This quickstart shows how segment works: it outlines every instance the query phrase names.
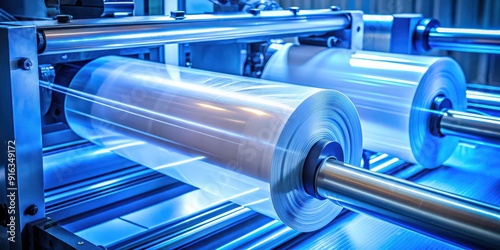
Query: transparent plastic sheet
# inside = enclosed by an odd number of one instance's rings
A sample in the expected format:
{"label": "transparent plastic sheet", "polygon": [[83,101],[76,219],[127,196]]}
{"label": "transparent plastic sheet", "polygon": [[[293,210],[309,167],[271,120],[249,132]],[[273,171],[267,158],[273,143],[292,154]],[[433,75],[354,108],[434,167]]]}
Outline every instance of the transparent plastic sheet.
{"label": "transparent plastic sheet", "polygon": [[[346,162],[355,165],[360,164],[362,140],[359,118],[352,102],[344,95],[336,91],[319,89],[201,71],[126,58],[111,56],[94,60],[81,69],[70,84],[72,94],[66,96],[65,109],[68,124],[77,134],[132,160],[185,182],[274,218],[279,219],[292,228],[301,231],[313,231],[327,224],[340,212],[341,208],[330,201],[316,199],[306,194],[302,185],[302,165],[311,147],[321,139],[337,140],[343,148]],[[73,93],[85,93],[87,97],[82,99]]]}
{"label": "transparent plastic sheet", "polygon": [[336,49],[308,46],[298,46],[287,44],[272,56],[263,71],[262,78],[266,79],[303,85],[337,90],[347,95],[354,103],[359,113],[363,131],[363,147],[371,151],[388,153],[407,161],[420,164],[428,168],[437,167],[450,157],[458,143],[458,139],[449,135],[441,138],[431,135],[429,127],[430,108],[435,96],[442,94],[451,100],[454,110],[466,110],[466,87],[464,75],[459,65],[450,58],[419,56]]}

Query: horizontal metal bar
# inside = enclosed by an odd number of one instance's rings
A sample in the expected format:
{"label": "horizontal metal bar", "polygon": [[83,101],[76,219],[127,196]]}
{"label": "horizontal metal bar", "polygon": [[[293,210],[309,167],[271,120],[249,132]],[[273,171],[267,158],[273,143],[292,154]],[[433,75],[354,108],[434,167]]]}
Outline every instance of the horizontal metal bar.
{"label": "horizontal metal bar", "polygon": [[470,103],[474,103],[491,106],[500,107],[500,94],[484,92],[472,90],[467,90],[467,101]]}
{"label": "horizontal metal bar", "polygon": [[143,46],[153,46],[170,43],[184,43],[218,41],[242,39],[261,39],[266,37],[291,36],[302,34],[321,34],[328,31],[343,29],[349,27],[351,23],[350,13],[346,12],[323,10],[315,10],[313,11],[301,11],[295,14],[289,11],[264,11],[257,15],[246,14],[228,15],[188,15],[182,20],[166,17],[158,17],[154,18],[140,17],[121,18],[117,21],[87,20],[88,21],[76,20],[69,24],[54,24],[54,22],[34,22],[45,42],[41,48],[41,54],[52,54],[136,47]]}
{"label": "horizontal metal bar", "polygon": [[495,146],[500,146],[500,118],[470,113],[451,110],[444,111],[444,113],[440,121],[440,132],[444,135],[448,135],[457,136],[464,139],[472,140],[477,143]]}
{"label": "horizontal metal bar", "polygon": [[500,30],[474,29],[448,28],[437,27],[430,30],[428,41],[429,45],[432,49],[437,49],[459,51],[496,54],[500,54]]}
{"label": "horizontal metal bar", "polygon": [[500,209],[489,205],[444,192],[386,175],[376,173],[360,168],[347,165],[330,158],[319,167],[316,183],[317,193],[322,197],[330,199],[339,205],[348,209],[382,219],[429,236],[443,240],[453,244],[476,248],[492,248],[500,246]]}

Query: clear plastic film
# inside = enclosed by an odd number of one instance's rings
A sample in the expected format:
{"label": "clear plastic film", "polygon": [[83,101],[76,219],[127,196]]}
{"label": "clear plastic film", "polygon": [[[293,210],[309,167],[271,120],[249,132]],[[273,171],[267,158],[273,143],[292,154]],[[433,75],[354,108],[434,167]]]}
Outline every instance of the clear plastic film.
{"label": "clear plastic film", "polygon": [[432,112],[430,108],[436,96],[443,95],[450,99],[454,110],[466,110],[466,87],[464,75],[459,65],[450,58],[418,56],[337,49],[307,46],[298,46],[287,44],[272,56],[262,74],[261,78],[303,85],[337,90],[347,95],[354,103],[359,113],[363,131],[363,148],[374,151],[388,153],[410,162],[417,163],[429,168],[438,166],[448,159],[458,144],[458,139],[450,136],[436,137],[430,133],[429,118]]}
{"label": "clear plastic film", "polygon": [[306,194],[302,184],[302,168],[304,160],[312,146],[321,139],[337,140],[343,148],[346,163],[359,165],[361,154],[361,127],[356,109],[352,103],[344,94],[334,91],[220,74],[120,57],[111,56],[94,60],[82,68],[69,85],[73,92],[81,92],[97,98],[80,98],[73,94],[66,96],[65,109],[68,124],[77,134],[130,159],[192,185],[282,221],[293,229],[301,231],[313,231],[327,224],[340,212],[341,208],[329,201],[316,199]]}

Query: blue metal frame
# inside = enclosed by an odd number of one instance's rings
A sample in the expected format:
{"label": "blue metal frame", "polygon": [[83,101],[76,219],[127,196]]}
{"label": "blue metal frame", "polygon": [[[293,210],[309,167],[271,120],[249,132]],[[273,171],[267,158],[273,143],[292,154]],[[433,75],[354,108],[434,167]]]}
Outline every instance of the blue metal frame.
{"label": "blue metal frame", "polygon": [[21,235],[26,234],[25,225],[45,217],[43,182],[41,121],[38,79],[38,62],[36,45],[36,28],[32,26],[0,26],[0,77],[0,115],[2,122],[0,133],[1,148],[0,153],[0,166],[2,178],[0,180],[0,203],[5,204],[7,209],[6,228],[0,229],[7,231],[8,238],[0,240],[0,249],[27,247],[26,242],[23,246]]}

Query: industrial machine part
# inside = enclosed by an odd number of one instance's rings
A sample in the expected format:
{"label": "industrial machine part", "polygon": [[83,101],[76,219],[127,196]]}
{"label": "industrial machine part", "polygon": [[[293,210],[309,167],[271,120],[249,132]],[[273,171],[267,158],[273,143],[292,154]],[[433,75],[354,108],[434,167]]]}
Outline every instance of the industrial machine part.
{"label": "industrial machine part", "polygon": [[[315,196],[329,199],[341,206],[356,212],[368,214],[422,233],[457,245],[475,248],[487,248],[500,245],[500,208],[478,203],[433,189],[389,176],[375,173],[337,161],[335,157],[327,158],[322,161],[315,174]],[[324,150],[327,146],[321,145],[322,154],[327,156],[332,150]]]}
{"label": "industrial machine part", "polygon": [[[334,30],[344,30],[353,26],[358,32],[349,32],[350,42],[350,48],[357,49],[362,48],[362,25],[360,12],[346,12],[326,10],[311,10],[294,13],[290,11],[272,11],[255,14],[211,15],[196,15],[186,16],[182,13],[178,13],[170,17],[133,17],[125,19],[114,19],[110,21],[104,19],[88,21],[84,20],[75,20],[68,23],[54,25],[53,21],[42,21],[36,22],[38,33],[38,49],[40,54],[45,55],[51,54],[114,49],[158,45],[171,43],[220,41],[233,40],[258,37],[263,40],[275,37],[314,33],[320,34]],[[289,25],[293,25],[295,29],[289,29]],[[23,24],[14,22],[8,24]]]}
{"label": "industrial machine part", "polygon": [[500,142],[499,140],[500,136],[500,118],[496,117],[481,115],[470,113],[451,110],[445,110],[441,115],[440,113],[436,126],[442,136],[449,135],[467,139],[475,142],[493,146],[498,146]]}
{"label": "industrial machine part", "polygon": [[[360,12],[342,12],[337,10],[307,11],[296,9],[279,12],[276,16],[256,11],[246,15],[233,15],[223,20],[237,26],[229,38],[209,28],[223,22],[215,16],[205,14],[206,22],[180,12],[174,12],[171,18],[128,18],[121,20],[69,20],[68,24],[59,21],[3,23],[0,27],[0,39],[7,50],[0,50],[2,98],[2,140],[13,141],[17,146],[13,154],[7,150],[0,152],[1,159],[15,161],[16,179],[12,180],[11,168],[4,168],[5,175],[15,184],[5,183],[0,209],[11,203],[15,204],[15,218],[2,216],[2,223],[10,224],[7,233],[16,235],[0,242],[0,248],[91,247],[95,244],[110,248],[143,248],[147,247],[174,248],[185,247],[226,248],[297,248],[316,245],[361,247],[356,244],[369,244],[373,247],[402,246],[398,239],[405,239],[404,244],[414,244],[419,248],[427,246],[451,246],[445,243],[366,216],[348,212],[319,231],[302,234],[275,220],[233,203],[172,179],[156,171],[121,158],[110,151],[120,151],[120,147],[140,147],[124,143],[110,148],[101,148],[77,136],[64,122],[64,102],[60,92],[81,97],[83,93],[66,88],[77,70],[90,60],[107,55],[124,55],[162,62],[160,44],[176,42],[187,43],[205,42],[238,44],[243,50],[248,42],[262,42],[272,37],[301,36],[314,35],[313,39],[333,30],[347,48],[361,49],[363,26]],[[475,160],[472,167],[483,164],[488,176],[471,175],[467,172],[445,167],[421,172],[421,167],[412,165],[382,153],[373,153],[364,160],[373,167],[372,171],[388,172],[393,175],[469,197],[498,204],[496,179],[490,166],[496,165],[495,158],[474,150],[482,162]],[[491,222],[490,218],[481,217],[484,211],[497,212],[484,205],[459,199],[458,204],[477,209],[472,217],[479,218],[465,224],[486,233],[491,227],[476,226],[475,222],[483,220]],[[474,244],[473,235],[464,230],[447,236],[426,228],[430,235],[461,244]],[[177,24],[187,28],[201,27],[199,36],[192,34],[179,41],[171,32],[167,37],[155,37],[155,31],[176,30]],[[35,73],[40,70],[43,104],[51,103],[48,113],[42,116],[38,98],[39,77]],[[71,31],[75,32],[70,49],[62,43],[54,46],[58,33],[69,39]],[[46,15],[44,8],[36,8],[41,1],[21,1],[15,5],[28,5],[40,11],[30,16]],[[422,229],[422,225],[396,221],[404,226]],[[215,60],[233,63],[233,57],[220,56]],[[484,242],[492,242],[492,234],[479,235]],[[120,103],[108,103],[109,99],[99,99],[111,107],[120,108]],[[455,220],[461,213],[446,213],[445,217]],[[344,20],[342,16],[346,17],[350,25],[329,25]],[[329,196],[329,187],[324,186],[321,195]],[[280,31],[275,34],[265,33],[270,27]],[[235,25],[238,20],[246,22],[249,27]],[[119,27],[124,36],[109,31]],[[443,231],[452,232],[446,223],[442,222]],[[43,46],[52,43],[50,50],[43,52]],[[461,237],[470,243],[457,241],[452,237]],[[327,179],[338,181],[333,177],[347,177],[343,173]],[[211,31],[220,37],[215,39],[208,35]],[[140,88],[133,90],[141,100]],[[8,188],[18,188],[12,196]],[[53,84],[53,69],[57,72],[54,81],[59,85]],[[458,161],[463,170],[470,167]],[[141,32],[126,32],[130,27]],[[311,181],[307,186],[322,186]],[[85,95],[95,101],[97,96]],[[41,54],[37,54],[37,39]],[[4,0],[5,6],[14,2]],[[135,40],[128,35],[142,37]],[[449,194],[439,199],[448,200]],[[50,38],[43,37],[46,30]],[[177,167],[164,165],[165,169]],[[302,29],[294,30],[296,24]],[[378,212],[388,213],[381,208]],[[208,185],[208,189],[218,186]]]}
{"label": "industrial machine part", "polygon": [[[2,163],[10,159],[11,168],[4,168],[5,176],[12,176],[6,188],[16,188],[11,199],[5,195],[1,197],[1,202],[5,204],[12,202],[12,213],[1,219],[12,226],[10,232],[12,241],[0,241],[2,248],[12,247],[16,248],[39,244],[28,236],[22,237],[24,231],[30,231],[35,223],[46,218],[43,181],[42,146],[52,147],[58,143],[70,147],[80,140],[71,130],[64,130],[64,126],[51,126],[61,120],[62,112],[58,95],[52,95],[52,103],[47,115],[41,118],[38,69],[40,61],[49,64],[66,63],[53,66],[56,70],[63,67],[78,68],[79,64],[74,62],[93,59],[104,55],[111,54],[143,56],[153,60],[162,60],[151,52],[164,43],[190,42],[202,42],[228,40],[244,42],[246,38],[255,41],[265,41],[268,37],[319,34],[338,29],[347,34],[351,27],[362,27],[361,12],[346,12],[326,10],[294,12],[289,11],[221,16],[208,15],[192,16],[177,12],[171,17],[134,17],[118,19],[70,20],[68,24],[52,20],[48,21],[12,22],[0,24],[0,35],[5,49],[0,52],[4,72],[1,74],[2,100],[3,127],[1,137],[3,141],[22,146],[16,148],[12,145],[9,151],[1,151]],[[351,35],[352,48],[360,48],[362,43],[362,31]],[[66,72],[56,73],[55,82],[64,81]],[[61,133],[49,133],[55,128],[62,128]],[[298,29],[289,29],[290,23],[297,24]],[[35,129],[25,129],[29,125]]]}
{"label": "industrial machine part", "polygon": [[500,210],[494,207],[348,165],[359,162],[361,153],[361,127],[353,104],[339,92],[261,81],[248,81],[244,78],[232,77],[125,58],[105,57],[96,60],[83,67],[68,88],[43,85],[67,93],[66,113],[69,124],[79,135],[137,162],[197,187],[280,220],[295,230],[314,231],[324,226],[337,216],[341,207],[372,215],[439,239],[464,246],[483,247],[500,244]]}
{"label": "industrial machine part", "polygon": [[[473,139],[480,137],[479,141],[495,144],[499,143],[498,130],[500,123],[498,119],[488,118],[477,120],[469,114],[468,121],[474,120],[476,124],[468,123],[469,130],[450,125],[453,123],[462,123],[466,120],[457,121],[458,115],[453,116],[453,111],[446,111],[445,115],[436,113],[449,109],[464,111],[466,107],[466,90],[464,76],[458,64],[449,58],[407,56],[398,54],[390,54],[306,46],[296,46],[288,44],[272,56],[264,70],[261,78],[316,87],[336,89],[350,97],[356,106],[361,118],[364,134],[364,148],[377,152],[386,152],[408,161],[420,164],[426,167],[437,167],[447,160],[455,149],[459,138],[445,135],[459,135],[464,138]],[[479,126],[478,121],[484,122],[484,126]]]}
{"label": "industrial machine part", "polygon": [[469,109],[475,110],[481,113],[485,113],[493,116],[500,117],[500,109],[498,108],[500,105],[500,88],[497,86],[491,86],[480,84],[468,84],[467,97]]}
{"label": "industrial machine part", "polygon": [[440,27],[438,20],[430,18],[424,18],[419,14],[397,14],[393,15],[364,15],[363,18],[365,27],[364,40],[364,49],[383,52],[389,52],[409,54],[415,54],[425,52],[433,49],[496,54],[500,53],[500,30],[475,29],[453,28]]}

